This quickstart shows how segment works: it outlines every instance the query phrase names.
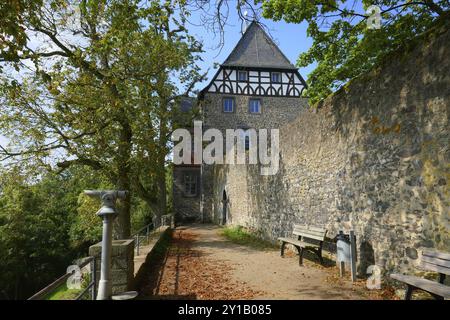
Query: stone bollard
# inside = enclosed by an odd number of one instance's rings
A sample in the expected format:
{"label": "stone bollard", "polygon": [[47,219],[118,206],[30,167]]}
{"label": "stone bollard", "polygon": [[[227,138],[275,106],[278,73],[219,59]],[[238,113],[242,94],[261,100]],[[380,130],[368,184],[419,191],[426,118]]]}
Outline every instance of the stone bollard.
{"label": "stone bollard", "polygon": [[[112,294],[115,295],[127,291],[132,290],[134,278],[134,239],[128,239],[126,240],[112,240],[111,259],[111,264],[110,277]],[[90,256],[101,257],[102,243],[100,242],[88,248]],[[97,285],[100,278],[100,259],[96,259],[97,266]]]}

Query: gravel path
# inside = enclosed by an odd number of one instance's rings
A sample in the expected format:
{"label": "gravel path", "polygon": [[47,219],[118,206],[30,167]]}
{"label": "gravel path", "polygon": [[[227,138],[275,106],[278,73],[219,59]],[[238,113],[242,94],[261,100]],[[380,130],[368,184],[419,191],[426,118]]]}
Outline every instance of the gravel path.
{"label": "gravel path", "polygon": [[366,295],[366,290],[357,285],[352,285],[350,281],[340,279],[336,276],[337,270],[334,266],[326,268],[305,259],[303,268],[298,265],[298,256],[291,254],[281,259],[278,250],[259,250],[235,244],[220,235],[220,228],[213,225],[200,224],[175,228],[171,246],[164,258],[151,268],[147,277],[147,281],[142,288],[142,298],[159,299],[363,299]]}

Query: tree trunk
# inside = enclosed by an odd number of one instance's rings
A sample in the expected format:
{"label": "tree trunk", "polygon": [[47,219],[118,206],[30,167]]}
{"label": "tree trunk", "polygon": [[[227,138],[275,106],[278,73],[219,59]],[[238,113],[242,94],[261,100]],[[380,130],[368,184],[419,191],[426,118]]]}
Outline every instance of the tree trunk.
{"label": "tree trunk", "polygon": [[128,195],[125,199],[118,201],[118,205],[119,215],[116,221],[113,235],[115,239],[128,239],[131,235],[131,175],[130,177],[131,171],[131,150],[132,130],[124,114],[121,123],[121,127],[118,151],[117,165],[118,173],[117,189],[120,190],[128,191]]}
{"label": "tree trunk", "polygon": [[126,198],[121,200],[117,200],[117,207],[119,214],[114,224],[114,228],[113,237],[118,240],[122,239],[126,239],[130,238],[131,234],[131,198],[130,187],[129,174],[128,170],[119,168],[119,176],[117,184],[117,190],[124,190],[129,192]]}
{"label": "tree trunk", "polygon": [[159,140],[158,142],[159,146],[157,162],[158,170],[158,176],[157,181],[159,192],[158,191],[159,222],[162,216],[167,214],[167,199],[166,180],[165,159],[167,152],[168,117],[167,115],[168,105],[166,99],[160,97],[160,104],[161,112],[159,117],[160,122],[159,133]]}
{"label": "tree trunk", "polygon": [[158,164],[158,166],[162,166],[161,171],[158,176],[158,187],[159,191],[158,198],[158,204],[159,210],[158,211],[159,216],[159,220],[162,216],[167,214],[167,202],[166,181],[166,176],[164,165],[164,160],[163,158],[162,164]]}

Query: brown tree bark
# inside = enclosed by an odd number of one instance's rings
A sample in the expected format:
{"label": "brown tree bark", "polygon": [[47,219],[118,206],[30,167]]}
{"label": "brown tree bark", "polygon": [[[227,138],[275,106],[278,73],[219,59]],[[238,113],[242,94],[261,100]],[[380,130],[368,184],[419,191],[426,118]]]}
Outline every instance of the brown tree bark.
{"label": "brown tree bark", "polygon": [[117,176],[117,189],[128,191],[126,199],[118,201],[118,205],[119,215],[116,221],[114,231],[114,239],[128,239],[131,235],[131,165],[130,161],[132,145],[132,130],[124,112],[123,108],[121,108],[123,112],[120,120],[121,128],[118,147],[117,168],[118,175]]}

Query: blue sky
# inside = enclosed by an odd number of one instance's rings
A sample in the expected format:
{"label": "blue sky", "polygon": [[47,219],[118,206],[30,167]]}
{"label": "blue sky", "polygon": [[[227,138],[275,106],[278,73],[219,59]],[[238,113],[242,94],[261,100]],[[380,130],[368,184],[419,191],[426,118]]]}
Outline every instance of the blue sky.
{"label": "blue sky", "polygon": [[[215,36],[204,27],[188,25],[189,32],[203,43],[205,52],[201,56],[203,60],[200,64],[203,73],[209,68],[211,69],[208,74],[208,80],[196,87],[198,89],[202,89],[213,76],[216,71],[213,67],[215,62],[221,64],[231,52],[241,37],[241,23],[238,17],[236,10],[230,10],[230,16],[228,20],[228,24],[225,29],[224,40],[224,46],[220,51],[217,47],[220,41],[219,35]],[[269,20],[262,19],[261,21],[266,25],[270,34],[275,42],[294,66],[300,53],[307,51],[312,44],[312,39],[306,36],[307,23],[297,24],[289,24],[282,21],[276,22]],[[314,69],[315,65],[311,65],[305,68],[300,68],[299,71],[302,76],[306,80],[309,73]],[[190,20],[198,24],[198,16],[192,15]]]}

